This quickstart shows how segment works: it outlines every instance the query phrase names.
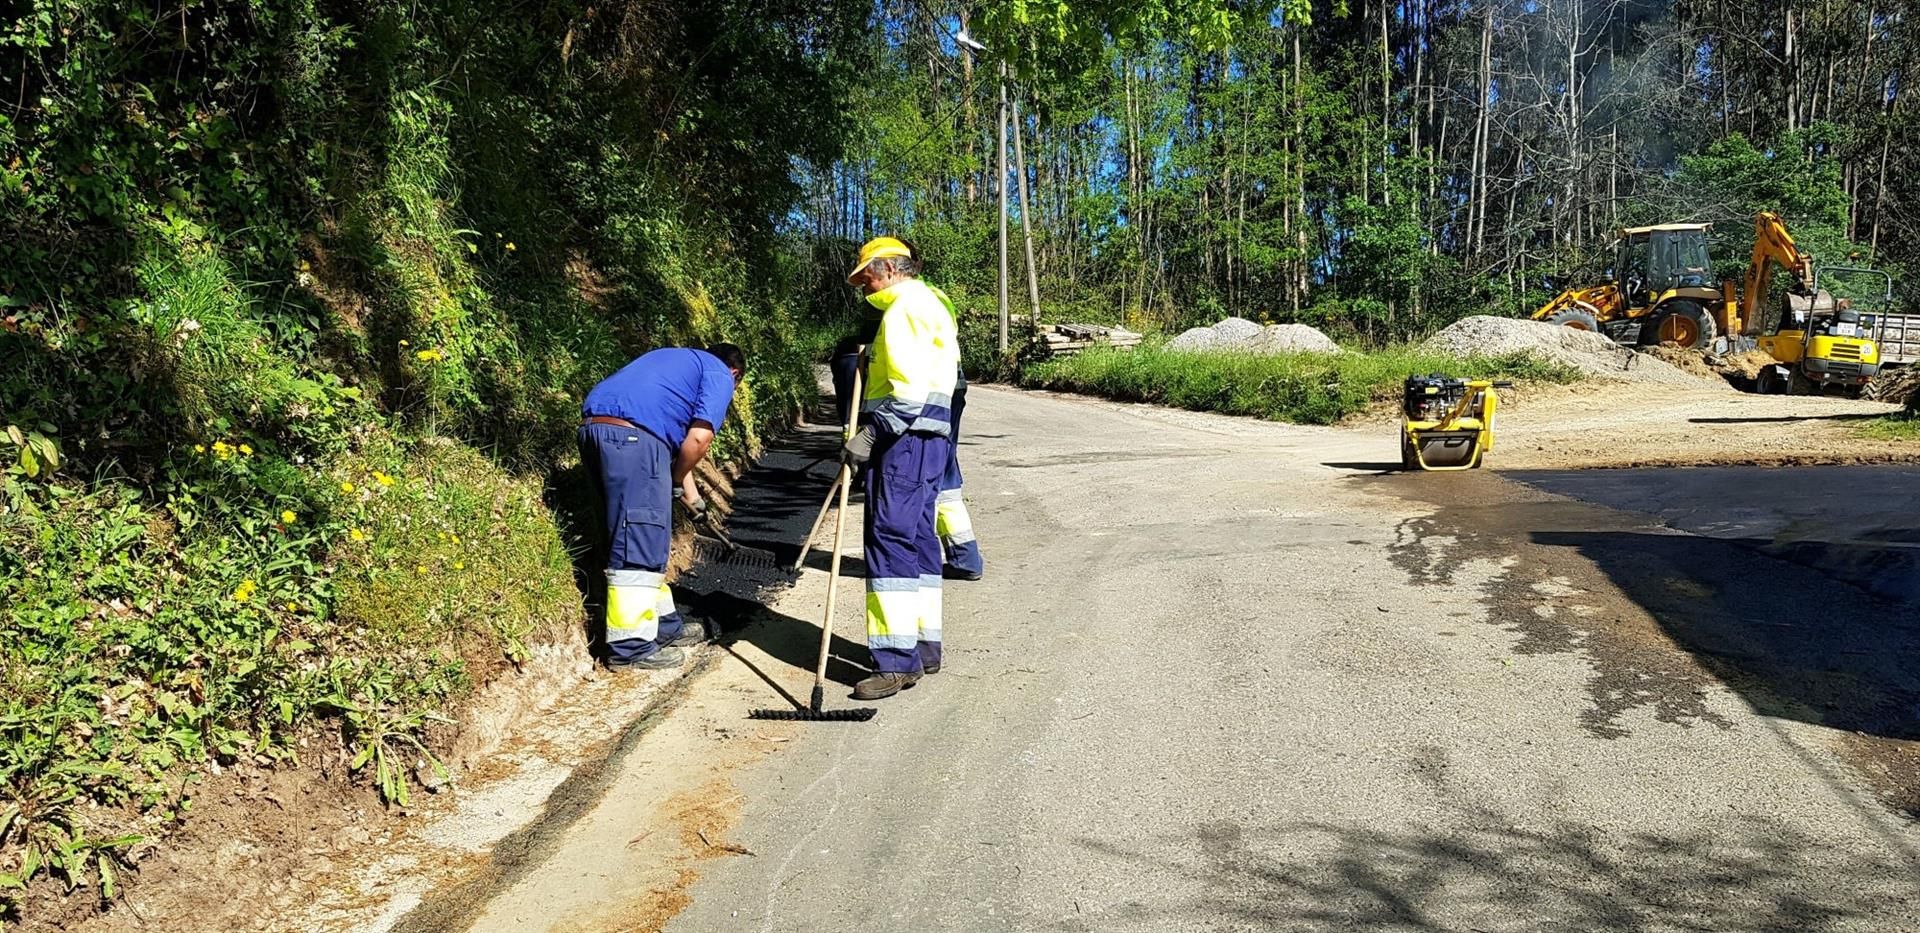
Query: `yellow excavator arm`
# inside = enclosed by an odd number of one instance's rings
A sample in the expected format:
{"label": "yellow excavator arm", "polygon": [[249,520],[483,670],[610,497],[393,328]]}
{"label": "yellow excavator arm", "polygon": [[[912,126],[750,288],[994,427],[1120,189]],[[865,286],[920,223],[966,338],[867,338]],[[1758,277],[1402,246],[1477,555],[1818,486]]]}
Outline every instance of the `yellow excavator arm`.
{"label": "yellow excavator arm", "polygon": [[1799,250],[1781,218],[1773,212],[1761,212],[1755,216],[1755,242],[1746,276],[1740,308],[1745,327],[1738,332],[1749,333],[1760,321],[1761,302],[1767,300],[1775,264],[1785,268],[1793,275],[1796,288],[1810,288],[1813,274],[1811,256]]}

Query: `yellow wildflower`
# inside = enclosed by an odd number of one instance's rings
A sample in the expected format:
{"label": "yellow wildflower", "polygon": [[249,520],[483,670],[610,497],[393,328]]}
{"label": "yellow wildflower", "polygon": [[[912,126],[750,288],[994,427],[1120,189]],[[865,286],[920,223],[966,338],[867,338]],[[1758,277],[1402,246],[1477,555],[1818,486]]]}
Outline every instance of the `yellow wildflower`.
{"label": "yellow wildflower", "polygon": [[196,454],[204,454],[207,449],[205,445],[201,444],[196,444],[193,449]]}
{"label": "yellow wildflower", "polygon": [[239,603],[247,602],[258,588],[252,579],[246,579],[239,584],[231,595],[232,600]]}
{"label": "yellow wildflower", "polygon": [[296,514],[290,510],[283,510],[280,514],[282,522],[289,525],[295,523],[297,519]]}
{"label": "yellow wildflower", "polygon": [[288,612],[298,612],[300,607],[297,603],[291,602],[288,602],[285,607]]}
{"label": "yellow wildflower", "polygon": [[375,470],[373,474],[378,484],[384,487],[388,487],[393,485],[394,481],[393,477],[383,472]]}
{"label": "yellow wildflower", "polygon": [[252,456],[254,452],[250,445],[243,443],[238,446],[238,451],[244,456]]}
{"label": "yellow wildflower", "polygon": [[417,565],[416,570],[418,574],[423,575],[428,574],[428,568],[423,564],[421,565]]}
{"label": "yellow wildflower", "polygon": [[463,561],[459,561],[454,564],[454,570],[464,570],[466,565]]}
{"label": "yellow wildflower", "polygon": [[350,529],[350,539],[356,542],[364,541],[366,536],[362,530],[357,528]]}
{"label": "yellow wildflower", "polygon": [[415,357],[422,362],[436,362],[444,359],[444,354],[439,349],[424,349],[416,352]]}
{"label": "yellow wildflower", "polygon": [[461,539],[457,533],[453,533],[450,537],[452,543],[457,545],[461,543]]}
{"label": "yellow wildflower", "polygon": [[402,339],[398,341],[398,345],[403,347],[409,346],[409,341]]}
{"label": "yellow wildflower", "polygon": [[340,488],[343,494],[350,494],[355,492],[356,486],[350,481],[341,481]]}
{"label": "yellow wildflower", "polygon": [[510,241],[505,244],[505,250],[508,252],[514,252],[518,249],[513,242]]}

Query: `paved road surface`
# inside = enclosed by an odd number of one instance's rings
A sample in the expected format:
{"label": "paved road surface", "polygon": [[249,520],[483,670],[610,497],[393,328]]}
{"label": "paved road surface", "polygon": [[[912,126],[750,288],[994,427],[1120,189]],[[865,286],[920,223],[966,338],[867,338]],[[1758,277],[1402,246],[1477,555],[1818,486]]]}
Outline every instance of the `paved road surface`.
{"label": "paved road surface", "polygon": [[[729,655],[676,743],[639,751],[562,850],[494,900],[475,928],[642,929],[671,916],[670,931],[1184,930],[1913,929],[1920,925],[1920,828],[1899,810],[1916,727],[1914,608],[1757,549],[1681,535],[1619,495],[1575,501],[1493,473],[1383,476],[1391,435],[1289,426],[978,388],[968,409],[967,487],[989,563],[989,579],[948,591],[948,670],[883,705],[872,724],[747,726],[737,716],[768,692]],[[720,803],[664,807],[708,820],[696,835],[710,854],[663,867],[641,856],[675,781],[714,781]],[[821,593],[815,572],[773,609],[801,645]],[[780,663],[747,632],[738,655],[804,696],[805,663]],[[678,776],[665,761],[708,746],[725,760],[711,775]],[[1809,656],[1827,619],[1845,619],[1846,643]],[[844,589],[841,634],[857,640],[858,583]]]}

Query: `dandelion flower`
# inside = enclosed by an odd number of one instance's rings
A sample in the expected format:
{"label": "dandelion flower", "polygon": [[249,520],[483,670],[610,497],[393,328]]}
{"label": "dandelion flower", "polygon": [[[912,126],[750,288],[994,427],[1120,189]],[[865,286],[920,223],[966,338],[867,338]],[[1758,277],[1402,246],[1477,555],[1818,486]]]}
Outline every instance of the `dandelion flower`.
{"label": "dandelion flower", "polygon": [[238,451],[244,456],[253,456],[254,450],[247,444],[243,443],[238,446]]}
{"label": "dandelion flower", "polygon": [[454,564],[454,570],[464,570],[466,565],[463,561],[459,561]]}
{"label": "dandelion flower", "polygon": [[344,481],[339,485],[343,494],[351,494],[355,492],[356,486],[350,481]]}
{"label": "dandelion flower", "polygon": [[283,510],[280,514],[281,521],[286,524],[292,524],[296,522],[297,516],[292,510]]}
{"label": "dandelion flower", "polygon": [[398,346],[405,347],[410,345],[408,340],[404,339],[398,340]]}
{"label": "dandelion flower", "polygon": [[364,541],[366,536],[362,530],[357,528],[352,528],[349,533],[350,539],[356,542]]}
{"label": "dandelion flower", "polygon": [[424,575],[428,573],[428,569],[426,565],[422,564],[423,565],[417,565],[416,570],[419,575]]}
{"label": "dandelion flower", "polygon": [[436,362],[444,359],[444,354],[438,349],[426,349],[415,352],[415,357],[422,362]]}
{"label": "dandelion flower", "polygon": [[505,244],[505,250],[510,253],[516,251],[518,247],[512,242],[510,241]]}
{"label": "dandelion flower", "polygon": [[201,444],[196,444],[193,449],[195,453],[200,454],[206,453],[207,449],[205,445]]}
{"label": "dandelion flower", "polygon": [[288,602],[285,607],[288,612],[298,612],[300,607],[297,603],[292,602]]}
{"label": "dandelion flower", "polygon": [[459,535],[457,533],[453,533],[450,537],[451,542],[456,545],[461,544],[461,540]]}
{"label": "dandelion flower", "polygon": [[231,595],[232,600],[238,603],[248,602],[258,586],[250,579],[246,579],[239,584]]}
{"label": "dandelion flower", "polygon": [[383,472],[375,470],[373,474],[378,484],[384,487],[389,487],[393,485],[394,481],[393,477]]}

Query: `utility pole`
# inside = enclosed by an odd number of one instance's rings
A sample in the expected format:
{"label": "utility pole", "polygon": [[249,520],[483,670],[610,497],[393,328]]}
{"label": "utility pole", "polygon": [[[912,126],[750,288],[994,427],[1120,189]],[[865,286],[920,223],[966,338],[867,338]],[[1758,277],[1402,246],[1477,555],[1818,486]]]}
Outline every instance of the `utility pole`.
{"label": "utility pole", "polygon": [[1007,67],[1003,59],[999,66],[999,96],[998,100],[999,140],[998,150],[999,278],[998,288],[999,312],[998,350],[1003,357],[1009,352],[1009,309],[1008,286],[1009,273],[1008,250],[1008,194],[1007,185],[1008,101],[1006,85]]}
{"label": "utility pole", "polygon": [[1013,145],[1015,168],[1018,178],[1018,190],[1031,312],[1030,326],[1036,333],[1039,325],[1040,301],[1032,237],[1026,168],[1024,160],[1022,138],[1023,132],[1016,94],[1011,103]]}

